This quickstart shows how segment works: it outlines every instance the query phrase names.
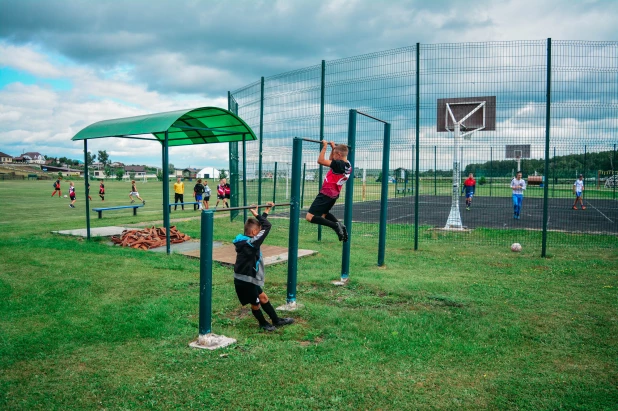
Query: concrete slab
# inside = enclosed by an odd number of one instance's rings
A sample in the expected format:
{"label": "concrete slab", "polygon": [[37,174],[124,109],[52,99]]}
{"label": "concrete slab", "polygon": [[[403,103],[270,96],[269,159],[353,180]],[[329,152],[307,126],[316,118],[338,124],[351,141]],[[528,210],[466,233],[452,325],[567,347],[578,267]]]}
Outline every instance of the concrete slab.
{"label": "concrete slab", "polygon": [[[130,229],[126,227],[114,226],[91,228],[91,237],[97,237],[108,236],[121,235],[123,231],[128,229]],[[87,237],[87,230],[85,229],[64,230],[58,231],[51,231],[55,234],[76,236],[83,237]]]}
{"label": "concrete slab", "polygon": [[[199,259],[200,244],[200,240],[190,240],[182,243],[174,244],[170,244],[170,251],[174,253],[180,253],[184,255],[194,256],[190,254],[197,252]],[[158,247],[149,249],[149,251],[157,252],[161,252],[165,253],[167,249],[165,246]],[[222,246],[222,242],[214,242],[213,248],[217,248]]]}
{"label": "concrete slab", "polygon": [[[266,245],[262,245],[261,248],[262,254],[264,258],[265,265],[269,265],[286,262],[288,259],[288,249],[284,247]],[[233,265],[235,262],[236,254],[234,245],[226,245],[213,249],[213,260],[225,265]],[[298,256],[300,258],[316,254],[318,252],[313,250],[299,249]],[[199,247],[195,250],[181,253],[194,258],[200,258],[200,252]]]}

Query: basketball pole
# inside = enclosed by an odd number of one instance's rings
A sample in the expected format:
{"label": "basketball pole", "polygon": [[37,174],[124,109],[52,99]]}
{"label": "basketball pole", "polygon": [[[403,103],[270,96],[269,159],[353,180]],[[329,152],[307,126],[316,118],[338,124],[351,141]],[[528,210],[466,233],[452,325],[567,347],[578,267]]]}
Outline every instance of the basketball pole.
{"label": "basketball pole", "polygon": [[451,229],[463,229],[462,225],[459,207],[459,187],[460,177],[459,154],[460,124],[459,122],[454,122],[454,129],[453,160],[452,195],[452,200],[451,209],[444,229],[448,230]]}

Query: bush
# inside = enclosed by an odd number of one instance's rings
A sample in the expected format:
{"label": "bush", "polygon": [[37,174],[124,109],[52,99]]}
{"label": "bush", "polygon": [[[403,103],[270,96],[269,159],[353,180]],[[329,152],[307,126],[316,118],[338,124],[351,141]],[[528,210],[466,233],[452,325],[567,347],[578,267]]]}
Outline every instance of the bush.
{"label": "bush", "polygon": [[479,180],[479,185],[482,185],[486,184],[486,179],[483,175]]}

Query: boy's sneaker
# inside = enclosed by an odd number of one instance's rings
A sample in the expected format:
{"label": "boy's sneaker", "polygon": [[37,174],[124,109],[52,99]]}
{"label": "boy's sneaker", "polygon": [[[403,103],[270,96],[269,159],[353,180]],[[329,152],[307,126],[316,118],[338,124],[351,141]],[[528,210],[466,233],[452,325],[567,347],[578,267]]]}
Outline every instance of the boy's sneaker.
{"label": "boy's sneaker", "polygon": [[131,200],[131,204],[133,204],[135,201],[136,200]]}
{"label": "boy's sneaker", "polygon": [[345,239],[345,235],[344,226],[342,223],[338,222],[337,221],[335,232],[337,233],[339,241],[344,241]]}
{"label": "boy's sneaker", "polygon": [[143,205],[147,204],[146,203],[145,199],[144,201],[143,199]]}
{"label": "boy's sneaker", "polygon": [[75,208],[76,207],[72,204],[69,204],[70,209],[71,208]]}
{"label": "boy's sneaker", "polygon": [[271,323],[267,323],[263,325],[260,325],[260,329],[261,328],[266,331],[271,332],[276,330],[276,327],[270,324]]}
{"label": "boy's sneaker", "polygon": [[577,210],[577,207],[575,206],[571,207],[574,209],[572,210]]}
{"label": "boy's sneaker", "polygon": [[277,327],[279,327],[291,324],[295,321],[294,320],[293,318],[279,318],[277,322],[273,322],[273,325]]}
{"label": "boy's sneaker", "polygon": [[470,207],[469,206],[465,208],[467,209],[465,210],[470,211]]}
{"label": "boy's sneaker", "polygon": [[584,210],[587,208],[584,206],[582,206],[581,209]]}
{"label": "boy's sneaker", "polygon": [[346,242],[348,241],[348,235],[347,228],[344,224],[340,223],[338,224],[340,224],[342,228],[344,233],[344,237],[343,241]]}

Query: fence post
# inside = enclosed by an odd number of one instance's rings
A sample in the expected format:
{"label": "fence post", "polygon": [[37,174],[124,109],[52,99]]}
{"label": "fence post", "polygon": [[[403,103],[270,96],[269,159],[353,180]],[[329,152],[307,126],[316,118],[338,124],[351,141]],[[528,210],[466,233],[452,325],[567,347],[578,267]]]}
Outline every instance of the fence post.
{"label": "fence post", "polygon": [[300,200],[300,207],[302,208],[304,204],[304,194],[305,190],[306,170],[306,163],[303,164],[302,181],[302,188]]}
{"label": "fence post", "polygon": [[[320,120],[319,139],[321,142],[324,138],[324,125],[325,91],[325,60],[322,60],[321,65],[321,80],[320,103]],[[318,167],[318,193],[322,187],[323,176],[323,172],[322,167],[320,164]],[[318,224],[318,235],[317,240],[321,242],[322,236],[322,226]],[[321,151],[321,145],[317,148]]]}
{"label": "fence post", "polygon": [[166,234],[166,253],[169,255],[171,252],[170,246],[171,248],[170,233],[169,234],[170,226],[170,208],[168,207],[169,199],[169,152],[168,147],[169,137],[167,129],[165,132],[165,137],[163,143],[163,199],[164,197],[163,206],[163,215],[164,223]]}
{"label": "fence post", "polygon": [[[415,121],[415,142],[416,148],[420,147],[420,72],[420,43],[416,43],[416,86]],[[417,148],[416,153],[416,157],[415,196],[414,227],[415,232],[414,237],[414,250],[418,250],[419,219],[419,185],[420,181],[419,174],[419,151]]]}
{"label": "fence post", "polygon": [[388,179],[390,155],[390,139],[391,125],[388,123],[384,123],[384,137],[382,159],[382,170],[381,193],[380,209],[379,238],[378,261],[378,266],[384,266],[386,242],[387,223],[388,203]]}
{"label": "fence post", "polygon": [[276,203],[276,194],[277,176],[277,163],[276,161],[274,167],[273,186],[273,203]]}
{"label": "fence post", "polygon": [[352,166],[353,169],[351,179],[350,177],[346,183],[345,203],[344,214],[344,223],[347,229],[348,235],[348,240],[343,244],[342,257],[342,262],[341,279],[344,283],[348,279],[350,272],[350,261],[351,241],[353,237],[352,228],[353,196],[355,157],[356,127],[357,115],[357,111],[352,109],[349,113],[348,142],[349,149],[348,160]]}
{"label": "fence post", "polygon": [[490,147],[490,198],[492,195],[493,175],[493,147]]}
{"label": "fence post", "polygon": [[[547,78],[546,111],[545,155],[545,164],[544,175],[549,175],[549,155],[550,133],[551,107],[551,38],[547,38]],[[543,215],[542,240],[542,251],[541,256],[546,258],[547,240],[548,206],[548,185],[545,183],[544,188]]]}
{"label": "fence post", "polygon": [[617,185],[615,169],[616,153],[616,144],[614,144],[614,148],[612,156],[612,171],[613,191],[613,200],[617,199],[616,198],[616,185]]}
{"label": "fence post", "polygon": [[437,196],[437,146],[434,145],[434,196]]}
{"label": "fence post", "polygon": [[262,204],[262,188],[263,154],[263,125],[264,103],[264,77],[261,77],[261,89],[260,106],[260,110],[259,143],[259,151],[258,174],[258,193],[257,204]]}

